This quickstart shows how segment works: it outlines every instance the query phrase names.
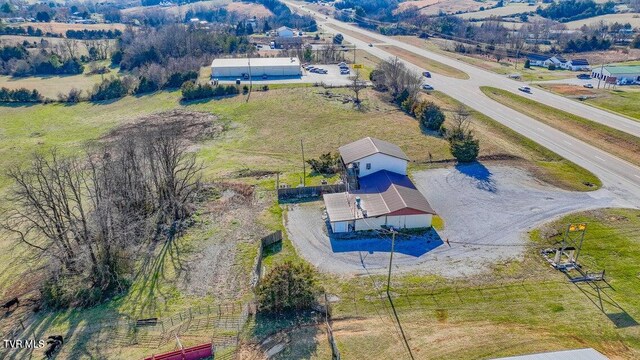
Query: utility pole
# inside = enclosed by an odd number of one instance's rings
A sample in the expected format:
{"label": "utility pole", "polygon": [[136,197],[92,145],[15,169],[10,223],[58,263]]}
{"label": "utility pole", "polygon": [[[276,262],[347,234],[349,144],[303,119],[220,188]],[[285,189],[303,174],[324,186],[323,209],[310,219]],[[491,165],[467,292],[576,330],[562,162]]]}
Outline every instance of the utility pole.
{"label": "utility pole", "polygon": [[604,60],[604,56],[601,62],[600,73],[598,77],[598,83],[597,88],[600,89],[600,86],[603,75]]}
{"label": "utility pole", "polygon": [[303,174],[303,178],[302,176],[303,182],[303,186],[306,186],[306,167],[305,162],[304,151],[303,140],[301,139],[300,141],[302,153]]}
{"label": "utility pole", "polygon": [[391,249],[389,265],[388,278],[387,287],[386,291],[388,296],[390,296],[390,283],[392,267],[392,263],[394,250],[396,231],[392,228],[391,227],[392,239]]}

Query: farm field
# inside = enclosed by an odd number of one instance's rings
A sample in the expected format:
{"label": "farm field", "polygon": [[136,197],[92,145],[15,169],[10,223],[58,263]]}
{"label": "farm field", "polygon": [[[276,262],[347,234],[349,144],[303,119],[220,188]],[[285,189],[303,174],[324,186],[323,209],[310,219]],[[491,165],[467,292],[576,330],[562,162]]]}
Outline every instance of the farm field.
{"label": "farm field", "polygon": [[483,19],[488,18],[494,16],[502,17],[511,15],[531,12],[535,12],[537,6],[530,6],[527,4],[512,3],[505,6],[481,11],[462,13],[464,14],[458,14],[457,16],[464,19]]}
{"label": "farm field", "polygon": [[[613,359],[631,359],[640,356],[639,327],[636,321],[640,315],[637,295],[639,290],[636,276],[638,271],[640,215],[638,210],[604,209],[569,215],[531,232],[531,241],[523,261],[512,261],[496,264],[493,274],[457,282],[437,277],[423,275],[395,276],[392,282],[392,300],[414,356],[419,359],[425,354],[434,359],[456,359],[489,358],[566,349],[592,347]],[[382,276],[364,276],[360,278],[338,282],[327,290],[341,300],[333,304],[333,328],[342,356],[358,359],[380,358],[387,359],[408,357],[384,289],[386,278]],[[554,270],[538,255],[539,249],[551,246],[559,240],[557,236],[568,222],[588,222],[588,228],[581,257],[586,268],[594,272],[605,269],[612,289],[601,283],[604,308],[600,311],[597,293],[586,284],[573,284],[561,273]]]}
{"label": "farm field", "polygon": [[568,22],[565,25],[570,29],[578,29],[585,25],[596,25],[603,21],[605,25],[611,25],[617,22],[621,24],[629,23],[635,28],[640,27],[640,14],[636,13],[621,13],[617,14],[609,14]]}
{"label": "farm field", "polygon": [[640,101],[640,88],[631,86],[618,87],[617,89],[586,89],[581,86],[575,85],[549,84],[538,84],[538,86],[564,96],[575,98],[583,95],[587,98],[581,101],[585,103],[627,116],[640,121],[640,109],[637,105]]}
{"label": "farm field", "polygon": [[441,12],[450,13],[448,14],[463,12],[472,12],[480,10],[481,7],[489,7],[495,5],[496,1],[484,1],[462,0],[419,0],[415,1],[400,2],[399,9],[401,11],[413,6],[419,8],[421,13],[428,15],[436,15]]}
{"label": "farm field", "polygon": [[68,94],[71,89],[75,88],[83,91],[82,96],[86,98],[93,89],[94,85],[99,84],[103,77],[106,78],[119,75],[116,70],[111,69],[109,73],[103,75],[97,74],[90,75],[86,73],[88,70],[88,66],[84,74],[60,76],[45,76],[41,77],[37,76],[21,78],[16,78],[8,76],[0,76],[0,87],[5,87],[11,89],[25,88],[30,90],[37,89],[45,98],[56,99],[59,93]]}
{"label": "farm field", "polygon": [[486,86],[481,88],[483,93],[494,100],[510,107],[515,108],[525,114],[546,124],[561,130],[577,138],[599,147],[628,161],[635,164],[640,164],[640,139],[626,133],[588,120],[563,111],[539,103],[524,97],[516,95],[504,90]]}
{"label": "farm field", "polygon": [[20,26],[25,28],[30,26],[36,29],[40,29],[44,32],[49,32],[54,33],[65,34],[67,30],[119,30],[123,31],[126,26],[123,24],[118,23],[108,24],[76,24],[56,22],[43,23],[33,22],[27,22],[19,24]]}

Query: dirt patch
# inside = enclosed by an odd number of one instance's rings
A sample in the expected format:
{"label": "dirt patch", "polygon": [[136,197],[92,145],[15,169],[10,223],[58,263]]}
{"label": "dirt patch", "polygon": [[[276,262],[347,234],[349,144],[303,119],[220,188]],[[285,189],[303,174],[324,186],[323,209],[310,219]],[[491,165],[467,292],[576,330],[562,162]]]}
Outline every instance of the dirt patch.
{"label": "dirt patch", "polygon": [[152,132],[166,130],[177,132],[180,138],[184,139],[191,144],[201,141],[214,138],[224,131],[224,125],[219,121],[218,117],[210,113],[203,112],[199,112],[177,109],[175,110],[165,111],[138,118],[131,122],[122,125],[111,131],[100,140],[108,142],[136,133],[148,131]]}
{"label": "dirt patch", "polygon": [[550,85],[544,86],[552,91],[556,92],[563,95],[573,96],[584,95],[589,96],[593,96],[597,94],[595,91],[576,85],[569,85],[560,84],[556,85]]}
{"label": "dirt patch", "polygon": [[193,244],[186,271],[182,276],[185,281],[180,281],[183,290],[186,294],[201,296],[212,295],[221,300],[235,300],[248,292],[251,276],[251,269],[257,250],[257,241],[269,232],[259,222],[258,217],[270,204],[270,198],[256,199],[253,186],[241,183],[221,182],[207,186],[209,201],[202,207],[197,227],[191,231]]}

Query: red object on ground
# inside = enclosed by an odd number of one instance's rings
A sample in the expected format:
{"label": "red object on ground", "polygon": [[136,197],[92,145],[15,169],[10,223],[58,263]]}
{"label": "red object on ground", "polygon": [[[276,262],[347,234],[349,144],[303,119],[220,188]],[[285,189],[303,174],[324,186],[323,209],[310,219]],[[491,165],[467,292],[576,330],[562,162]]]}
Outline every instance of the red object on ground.
{"label": "red object on ground", "polygon": [[152,355],[144,360],[198,360],[209,357],[213,356],[213,350],[212,343],[207,343],[184,349],[166,353],[157,355]]}

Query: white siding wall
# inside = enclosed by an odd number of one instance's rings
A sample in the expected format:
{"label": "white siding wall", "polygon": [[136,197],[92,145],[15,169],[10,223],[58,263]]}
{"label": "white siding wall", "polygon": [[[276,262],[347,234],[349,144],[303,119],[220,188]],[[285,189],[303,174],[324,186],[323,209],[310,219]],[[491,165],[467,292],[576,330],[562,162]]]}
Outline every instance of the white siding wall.
{"label": "white siding wall", "polygon": [[432,214],[424,214],[422,215],[409,215],[405,216],[405,228],[424,228],[432,226]]}
{"label": "white siding wall", "polygon": [[377,218],[372,218],[360,219],[356,220],[355,229],[356,231],[369,230],[380,229],[381,226],[386,225],[386,216],[382,216]]}
{"label": "white siding wall", "polygon": [[[376,172],[382,170],[386,170],[400,174],[406,175],[407,171],[407,161],[405,160],[379,153],[358,160],[360,172],[359,173],[359,178]],[[371,164],[370,169],[367,169],[367,163]]]}
{"label": "white siding wall", "polygon": [[378,229],[382,226],[392,226],[399,229],[408,228],[426,228],[432,226],[432,214],[421,214],[419,215],[411,215],[389,216],[383,216],[375,218],[369,218],[356,220],[355,230],[357,231]]}

